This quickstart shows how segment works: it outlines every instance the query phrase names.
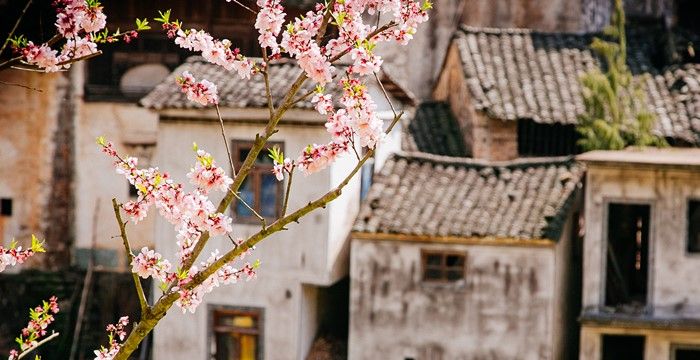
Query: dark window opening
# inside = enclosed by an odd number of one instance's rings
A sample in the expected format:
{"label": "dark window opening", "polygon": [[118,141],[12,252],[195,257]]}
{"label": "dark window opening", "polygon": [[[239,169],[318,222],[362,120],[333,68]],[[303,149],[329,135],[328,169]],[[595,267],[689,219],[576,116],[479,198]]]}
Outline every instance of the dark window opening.
{"label": "dark window opening", "polygon": [[630,305],[645,305],[647,297],[648,271],[650,205],[628,204],[610,204],[608,208],[608,222],[605,304],[609,306]]}
{"label": "dark window opening", "polygon": [[697,34],[700,34],[700,25],[697,20],[697,16],[700,12],[700,3],[696,0],[677,0],[676,4],[677,8],[676,17],[677,15],[678,26],[687,30],[692,31]]}
{"label": "dark window opening", "polygon": [[214,310],[213,315],[213,339],[211,359],[220,360],[254,360],[263,358],[261,349],[262,343],[262,320],[259,311],[243,310]]}
{"label": "dark window opening", "polygon": [[139,192],[137,188],[129,183],[127,183],[129,191],[129,197],[132,198],[138,198],[139,194]]}
{"label": "dark window opening", "polygon": [[580,137],[576,130],[574,125],[569,124],[565,125],[561,124],[540,124],[530,120],[518,119],[518,152],[520,156],[560,156],[576,154],[580,153],[580,149],[576,143]]}
{"label": "dark window opening", "polygon": [[682,346],[675,346],[673,351],[673,355],[672,360],[700,360],[700,346],[694,345],[684,345]]}
{"label": "dark window opening", "polygon": [[700,200],[688,200],[687,223],[687,249],[689,253],[700,253]]}
{"label": "dark window opening", "polygon": [[0,216],[12,216],[13,212],[13,200],[10,198],[3,198],[1,199],[0,200]]}
{"label": "dark window opening", "polygon": [[603,335],[602,348],[602,360],[638,359],[640,360],[644,359],[645,337],[641,336],[615,335]]}
{"label": "dark window opening", "polygon": [[453,282],[464,279],[466,266],[466,255],[463,253],[456,253],[432,251],[422,251],[423,276],[423,280],[429,282]]}
{"label": "dark window opening", "polygon": [[[278,181],[272,171],[274,165],[272,160],[268,155],[267,149],[263,149],[258,155],[255,161],[255,165],[244,181],[239,190],[239,195],[243,201],[236,200],[234,206],[235,220],[239,222],[253,223],[257,223],[259,220],[251,210],[250,208],[254,209],[259,215],[267,219],[274,219],[279,216],[282,207],[283,185],[284,181]],[[234,159],[234,166],[238,169],[245,160],[254,143],[247,141],[233,141],[232,152]],[[270,148],[277,146],[283,151],[283,143],[267,143]]]}

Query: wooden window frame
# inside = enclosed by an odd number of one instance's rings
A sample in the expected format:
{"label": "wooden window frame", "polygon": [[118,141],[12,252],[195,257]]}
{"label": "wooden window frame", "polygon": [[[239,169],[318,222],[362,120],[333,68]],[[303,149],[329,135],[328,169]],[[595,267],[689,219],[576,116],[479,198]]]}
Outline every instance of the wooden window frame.
{"label": "wooden window frame", "polygon": [[[208,331],[210,340],[213,347],[208,352],[207,358],[212,360],[216,359],[216,340],[217,334],[235,332],[248,335],[256,335],[256,360],[262,360],[264,357],[264,309],[255,307],[241,307],[222,305],[209,305],[208,313],[209,321]],[[253,328],[243,328],[232,326],[218,325],[218,320],[223,317],[232,317],[235,316],[249,316],[254,318],[257,325]]]}
{"label": "wooden window frame", "polygon": [[686,203],[685,216],[685,223],[686,241],[685,245],[686,253],[691,256],[700,256],[700,248],[695,249],[691,249],[691,232],[693,225],[691,221],[691,203],[696,203],[700,205],[700,198],[689,198]]}
{"label": "wooden window frame", "polygon": [[[458,282],[466,279],[467,259],[468,252],[436,250],[431,250],[421,249],[421,281],[425,283],[450,284]],[[446,263],[448,256],[458,256],[464,259],[461,266],[447,266]],[[428,270],[439,270],[441,273],[441,277],[436,279],[430,279],[425,277]],[[428,265],[428,259],[431,256],[441,256],[441,265]],[[456,271],[461,269],[461,278],[450,280],[447,276],[448,271]]]}
{"label": "wooden window frame", "polygon": [[[265,165],[255,164],[248,174],[247,180],[252,182],[252,189],[254,196],[254,203],[249,205],[259,214],[262,204],[262,174],[272,174],[273,165]],[[248,140],[237,140],[233,139],[231,150],[235,168],[239,169],[242,163],[240,159],[240,154],[242,150],[246,150],[252,148],[254,143]],[[276,192],[275,217],[265,217],[265,219],[273,221],[281,215],[282,206],[282,202],[284,191],[283,182],[276,182]],[[249,216],[242,216],[237,213],[237,205],[239,200],[235,199],[232,203],[232,211],[234,215],[234,222],[245,224],[259,224],[259,219],[253,215]],[[266,154],[267,148],[271,148],[277,146],[284,152],[284,142],[268,142],[260,154]]]}

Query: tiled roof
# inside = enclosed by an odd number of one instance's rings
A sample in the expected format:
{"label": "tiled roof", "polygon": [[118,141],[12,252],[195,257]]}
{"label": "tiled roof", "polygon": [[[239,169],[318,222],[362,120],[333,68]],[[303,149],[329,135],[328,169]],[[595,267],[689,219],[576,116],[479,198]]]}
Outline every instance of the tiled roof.
{"label": "tiled roof", "polygon": [[581,182],[584,167],[570,158],[535,158],[496,163],[415,153],[401,153],[390,158],[376,177],[362,206],[354,227],[355,232],[432,236],[477,237],[490,237],[524,239],[543,239],[558,240],[575,190]]}
{"label": "tiled roof", "polygon": [[[585,110],[579,79],[581,75],[600,64],[598,59],[588,48],[595,34],[544,33],[523,29],[501,29],[462,27],[454,36],[469,90],[476,109],[484,111],[491,117],[506,120],[531,119],[539,123],[576,124],[578,116]],[[652,59],[659,47],[652,33],[631,32],[628,36],[628,62],[631,69],[642,82],[648,95],[648,107],[658,115],[657,130],[666,137],[680,139],[692,143],[700,143],[700,111],[697,86],[700,76],[698,65],[688,65],[660,70],[653,67]],[[677,84],[678,79],[683,79],[687,87]]]}
{"label": "tiled roof", "polygon": [[406,128],[408,137],[406,140],[410,143],[407,147],[413,150],[432,154],[459,157],[463,157],[467,156],[466,148],[459,125],[448,104],[444,102],[427,101],[420,104],[413,117]]}
{"label": "tiled roof", "polygon": [[[141,106],[157,110],[164,109],[192,109],[203,108],[200,104],[188,100],[174,80],[185,71],[192,73],[198,80],[206,79],[217,85],[220,107],[239,108],[262,108],[267,107],[267,101],[265,95],[265,85],[261,74],[254,75],[250,80],[242,80],[233,72],[227,71],[221,67],[207,62],[199,56],[193,56],[179,66],[160,84],[140,101]],[[298,66],[292,61],[279,60],[270,64],[270,86],[272,95],[276,102],[280,101],[301,72]],[[411,103],[413,98],[411,94],[393,81],[386,73],[382,72],[380,76],[388,92],[398,100]],[[306,100],[295,103],[294,108],[311,109],[313,105],[309,96]],[[311,81],[306,81],[298,93],[299,97],[315,88]],[[327,85],[328,92],[338,95],[340,90],[334,83]]]}

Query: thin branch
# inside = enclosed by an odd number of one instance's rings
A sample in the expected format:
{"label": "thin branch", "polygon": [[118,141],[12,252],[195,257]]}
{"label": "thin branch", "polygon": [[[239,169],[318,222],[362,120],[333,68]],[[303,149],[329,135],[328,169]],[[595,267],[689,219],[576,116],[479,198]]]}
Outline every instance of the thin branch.
{"label": "thin branch", "polygon": [[384,96],[388,103],[391,109],[394,116],[398,115],[397,114],[396,110],[391,100],[390,99],[388,94],[383,85],[376,72],[373,72],[374,76],[382,91]]}
{"label": "thin branch", "polygon": [[[126,225],[122,219],[120,210],[120,206],[115,198],[113,198],[112,202],[115,215],[120,231],[120,233],[127,256],[130,264],[133,261],[134,257],[131,250],[126,231]],[[141,317],[143,318],[147,313],[149,309],[149,306],[147,302],[143,288],[138,275],[132,271],[131,272],[139,300],[141,309]]]}
{"label": "thin branch", "polygon": [[309,96],[313,95],[316,91],[316,89],[312,89],[292,102],[291,106],[292,105],[293,106],[302,101],[306,100]]}
{"label": "thin branch", "polygon": [[36,343],[36,344],[25,350],[17,357],[18,360],[21,359],[38,348],[39,347],[57,337],[61,334],[57,332],[53,332],[51,335]]}
{"label": "thin branch", "polygon": [[41,93],[43,90],[25,85],[16,83],[8,82],[0,80],[0,84],[10,86],[15,86],[24,88],[30,90],[36,91]]}
{"label": "thin branch", "polygon": [[217,115],[219,119],[221,131],[221,134],[223,139],[227,154],[229,162],[230,168],[231,166],[233,176],[236,176],[236,172],[231,152],[229,148],[228,141],[225,131],[224,123],[221,115],[219,105],[215,104]]}
{"label": "thin branch", "polygon": [[26,12],[30,6],[33,0],[28,0],[20,15],[9,33],[2,46],[0,49],[0,56],[3,53],[18,27]]}
{"label": "thin branch", "polygon": [[268,105],[269,113],[270,118],[272,118],[274,114],[275,110],[274,108],[270,85],[269,76],[269,70],[270,68],[269,63],[269,59],[267,53],[267,48],[263,46],[262,50],[262,54],[265,65],[265,68],[263,72],[262,71],[265,85],[266,96]]}
{"label": "thin branch", "polygon": [[237,200],[241,202],[248,210],[252,212],[257,219],[262,223],[262,227],[265,228],[266,224],[266,220],[244,200],[236,193],[229,189],[229,190]]}
{"label": "thin branch", "polygon": [[257,12],[249,7],[243,4],[237,0],[230,0],[245,9],[254,14],[257,14]]}
{"label": "thin branch", "polygon": [[101,50],[97,50],[96,52],[83,56],[76,58],[72,58],[68,60],[59,63],[56,65],[61,66],[68,65],[76,62],[86,60],[102,55],[102,51]]}
{"label": "thin branch", "polygon": [[289,172],[288,171],[289,175],[284,200],[282,213],[281,217],[285,217],[288,206],[288,203],[290,195],[290,191],[292,186],[293,177],[295,168],[295,165],[293,165]]}

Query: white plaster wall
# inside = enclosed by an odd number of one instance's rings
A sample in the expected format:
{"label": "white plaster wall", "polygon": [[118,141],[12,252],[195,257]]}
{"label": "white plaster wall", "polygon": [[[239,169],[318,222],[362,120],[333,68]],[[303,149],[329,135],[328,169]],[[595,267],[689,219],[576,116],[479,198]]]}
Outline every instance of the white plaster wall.
{"label": "white plaster wall", "polygon": [[[497,358],[502,359],[553,359],[554,301],[556,294],[554,248],[530,248],[360,240],[352,241],[351,260],[349,359],[402,359],[409,356],[418,359],[442,358],[447,359]],[[420,249],[459,251],[467,252],[467,274],[464,281],[453,286],[426,284],[421,281]]]}
{"label": "white plaster wall", "polygon": [[586,229],[584,267],[583,307],[595,307],[603,304],[605,279],[603,270],[605,265],[606,223],[607,204],[612,201],[642,202],[651,204],[650,262],[650,304],[654,310],[654,314],[660,316],[668,315],[700,317],[700,285],[697,285],[697,273],[700,268],[700,256],[686,253],[687,229],[687,202],[689,198],[700,198],[700,169],[636,168],[629,166],[617,168],[597,167],[593,165],[588,167],[586,199]]}
{"label": "white plaster wall", "polygon": [[[125,262],[121,240],[112,238],[118,231],[110,199],[115,198],[122,203],[129,200],[129,184],[123,176],[116,173],[110,159],[100,151],[100,147],[96,143],[96,138],[100,135],[113,142],[122,155],[139,155],[130,152],[130,144],[145,144],[156,145],[157,116],[151,112],[133,104],[96,102],[83,102],[76,126],[76,176],[75,180],[76,198],[76,247],[90,248],[93,236],[93,228],[98,233],[96,240],[98,248],[105,248],[118,250],[121,265]],[[154,224],[154,217],[149,217],[139,224],[127,226],[132,247],[136,249],[153,244]],[[147,159],[141,159],[140,165],[148,165],[142,163]]]}

